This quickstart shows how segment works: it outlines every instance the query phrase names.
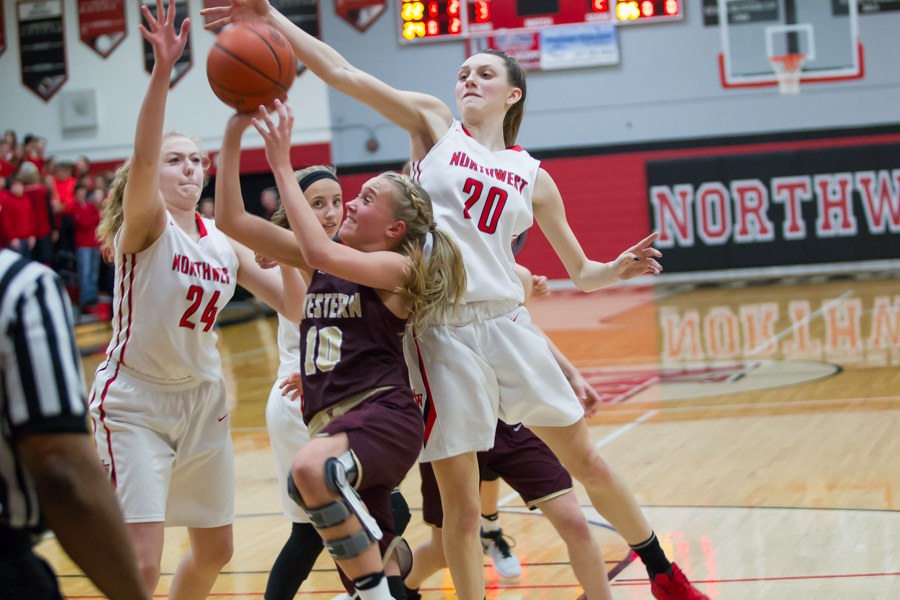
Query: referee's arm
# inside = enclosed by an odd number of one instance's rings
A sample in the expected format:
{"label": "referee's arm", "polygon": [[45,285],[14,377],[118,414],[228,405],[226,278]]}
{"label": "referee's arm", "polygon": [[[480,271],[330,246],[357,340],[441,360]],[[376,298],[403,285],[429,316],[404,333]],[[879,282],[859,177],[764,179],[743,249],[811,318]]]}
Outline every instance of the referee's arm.
{"label": "referee's arm", "polygon": [[[11,433],[23,462],[33,479],[40,506],[47,523],[67,553],[101,591],[110,598],[134,600],[151,598],[140,580],[135,554],[110,483],[103,471],[87,431],[85,398],[80,359],[74,337],[70,304],[58,278],[52,271],[42,269],[40,274],[28,280],[15,295],[14,312],[2,334],[10,337],[12,343],[6,346],[16,356],[4,357],[4,365],[15,365],[4,372],[10,407],[18,406],[21,418],[12,420]],[[4,299],[4,307],[13,307],[12,303]]]}

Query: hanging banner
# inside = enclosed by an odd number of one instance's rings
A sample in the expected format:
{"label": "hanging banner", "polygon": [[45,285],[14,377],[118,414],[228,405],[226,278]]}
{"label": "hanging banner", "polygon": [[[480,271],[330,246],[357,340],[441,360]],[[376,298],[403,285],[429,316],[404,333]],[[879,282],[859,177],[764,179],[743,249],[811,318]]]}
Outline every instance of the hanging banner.
{"label": "hanging banner", "polygon": [[126,28],[124,0],[78,0],[79,27],[81,40],[104,58],[108,57],[112,52],[126,38]]}
{"label": "hanging banner", "polygon": [[0,0],[0,56],[5,52],[6,46],[5,25],[3,0]]}
{"label": "hanging banner", "polygon": [[[193,65],[191,48],[192,44],[190,34],[187,41],[181,56],[176,61],[171,75],[170,84],[170,88],[174,87],[177,83]],[[188,0],[175,0],[175,6],[176,12],[174,22],[174,26],[176,34],[180,31],[181,25],[184,20],[189,15],[189,7]],[[151,73],[155,62],[151,45],[147,40],[142,38],[144,51],[144,63],[146,72]],[[148,3],[147,5],[151,13],[155,18],[156,12],[156,3]],[[166,8],[169,2],[164,2],[163,4]],[[139,6],[145,3],[139,0]],[[142,23],[144,20],[142,16]]]}
{"label": "hanging banner", "polygon": [[27,0],[17,4],[18,29],[20,50],[20,62],[23,84],[45,101],[49,101],[67,80],[67,69],[65,49],[62,0]]}
{"label": "hanging banner", "polygon": [[[271,5],[294,24],[313,37],[320,38],[319,16],[318,9],[318,0],[270,0]],[[300,75],[307,69],[298,59],[297,70],[297,74]]]}
{"label": "hanging banner", "polygon": [[386,11],[385,0],[335,0],[335,12],[359,31],[363,32],[367,29]]}
{"label": "hanging banner", "polygon": [[[214,8],[223,6],[227,6],[230,4],[230,0],[204,0],[204,9]],[[220,27],[213,30],[208,30],[216,35],[222,31],[223,27]],[[204,17],[205,21],[204,25],[208,25],[211,21],[210,15],[209,17],[208,15]]]}
{"label": "hanging banner", "polygon": [[500,50],[516,58],[523,69],[530,71],[537,70],[551,70],[611,65],[620,63],[616,29],[612,23],[553,27],[534,32],[520,32],[467,40],[469,55],[481,50],[488,49]]}

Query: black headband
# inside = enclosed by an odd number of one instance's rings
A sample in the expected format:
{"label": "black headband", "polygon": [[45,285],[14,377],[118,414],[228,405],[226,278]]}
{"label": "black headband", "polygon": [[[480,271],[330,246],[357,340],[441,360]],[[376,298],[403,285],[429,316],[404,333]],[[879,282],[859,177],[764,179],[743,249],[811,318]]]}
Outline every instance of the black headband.
{"label": "black headband", "polygon": [[314,183],[323,179],[330,179],[338,182],[337,177],[329,171],[325,170],[316,170],[306,175],[302,178],[298,182],[302,192],[304,192]]}

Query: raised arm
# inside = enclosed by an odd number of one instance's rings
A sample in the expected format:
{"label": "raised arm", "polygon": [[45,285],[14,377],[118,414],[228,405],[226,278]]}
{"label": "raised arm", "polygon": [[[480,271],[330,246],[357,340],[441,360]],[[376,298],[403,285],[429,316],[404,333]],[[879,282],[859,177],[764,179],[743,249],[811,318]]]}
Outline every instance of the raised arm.
{"label": "raised arm", "polygon": [[180,56],[186,44],[190,22],[187,18],[183,21],[179,35],[175,34],[174,24],[175,12],[174,0],[169,0],[168,10],[163,11],[162,0],[157,0],[157,17],[153,17],[145,4],[140,7],[149,28],[139,25],[142,36],[153,46],[155,61],[148,88],[139,113],[135,134],[135,145],[128,177],[123,196],[123,208],[124,222],[120,240],[120,250],[125,253],[138,252],[148,247],[158,238],[165,226],[165,205],[158,188],[161,146],[166,102],[172,70],[175,62]]}
{"label": "raised arm", "polygon": [[563,200],[555,183],[544,169],[540,169],[533,196],[534,215],[540,227],[562,262],[569,276],[578,289],[588,292],[609,286],[621,280],[629,279],[645,274],[659,274],[663,267],[654,259],[663,255],[651,245],[659,235],[654,233],[621,254],[613,261],[606,263],[599,262],[588,259],[567,221]]}
{"label": "raised arm", "polygon": [[362,252],[345,245],[333,243],[325,232],[305,198],[294,175],[290,162],[290,134],[293,124],[292,112],[289,107],[277,101],[278,125],[273,121],[265,109],[261,109],[264,125],[254,119],[254,124],[266,142],[266,155],[273,173],[293,233],[308,265],[341,278],[374,288],[392,292],[403,285],[408,275],[409,259],[395,252],[388,251]]}
{"label": "raised arm", "polygon": [[281,274],[272,269],[264,269],[258,265],[253,252],[248,248],[232,239],[230,240],[239,260],[237,282],[284,317],[293,322],[300,322],[303,298],[306,294],[307,286],[297,269],[287,266],[281,269]]}
{"label": "raised arm", "polygon": [[217,227],[232,239],[262,255],[285,265],[289,265],[308,270],[302,254],[294,236],[291,232],[245,210],[240,185],[239,172],[240,164],[240,142],[243,131],[250,125],[251,117],[238,113],[228,121],[220,150],[215,188],[215,219]]}
{"label": "raised arm", "polygon": [[412,144],[412,160],[420,159],[447,130],[453,119],[450,109],[441,100],[426,94],[398,90],[373,76],[353,66],[333,48],[305,32],[271,6],[267,0],[232,0],[230,6],[206,9],[200,13],[213,19],[205,28],[214,29],[235,21],[261,19],[277,29],[288,39],[298,59],[329,86],[373,108],[390,121],[409,132]]}

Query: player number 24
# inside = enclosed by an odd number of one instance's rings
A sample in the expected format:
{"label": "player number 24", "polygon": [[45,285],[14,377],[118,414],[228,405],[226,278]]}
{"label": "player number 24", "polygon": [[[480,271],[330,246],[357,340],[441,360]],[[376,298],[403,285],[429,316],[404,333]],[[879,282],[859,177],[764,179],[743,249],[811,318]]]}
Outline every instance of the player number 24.
{"label": "player number 24", "polygon": [[330,326],[321,328],[311,327],[308,331],[306,337],[306,345],[304,369],[306,375],[314,375],[317,369],[323,372],[331,371],[341,359],[342,331],[336,327]]}
{"label": "player number 24", "polygon": [[[495,233],[500,216],[505,206],[508,195],[505,190],[495,187],[490,187],[486,194],[485,201],[478,224],[478,229],[489,234]],[[464,218],[472,218],[469,211],[481,198],[484,186],[482,182],[473,178],[469,178],[464,182],[463,192],[470,195],[464,206]]]}
{"label": "player number 24", "polygon": [[[183,314],[180,321],[180,326],[192,329],[197,325],[189,319],[191,318],[201,305],[203,297],[203,288],[194,285],[189,288],[187,298],[192,303]],[[201,315],[200,320],[204,325],[203,331],[206,332],[212,328],[215,322],[218,309],[216,303],[220,295],[220,291],[215,291],[212,296],[206,307]]]}

